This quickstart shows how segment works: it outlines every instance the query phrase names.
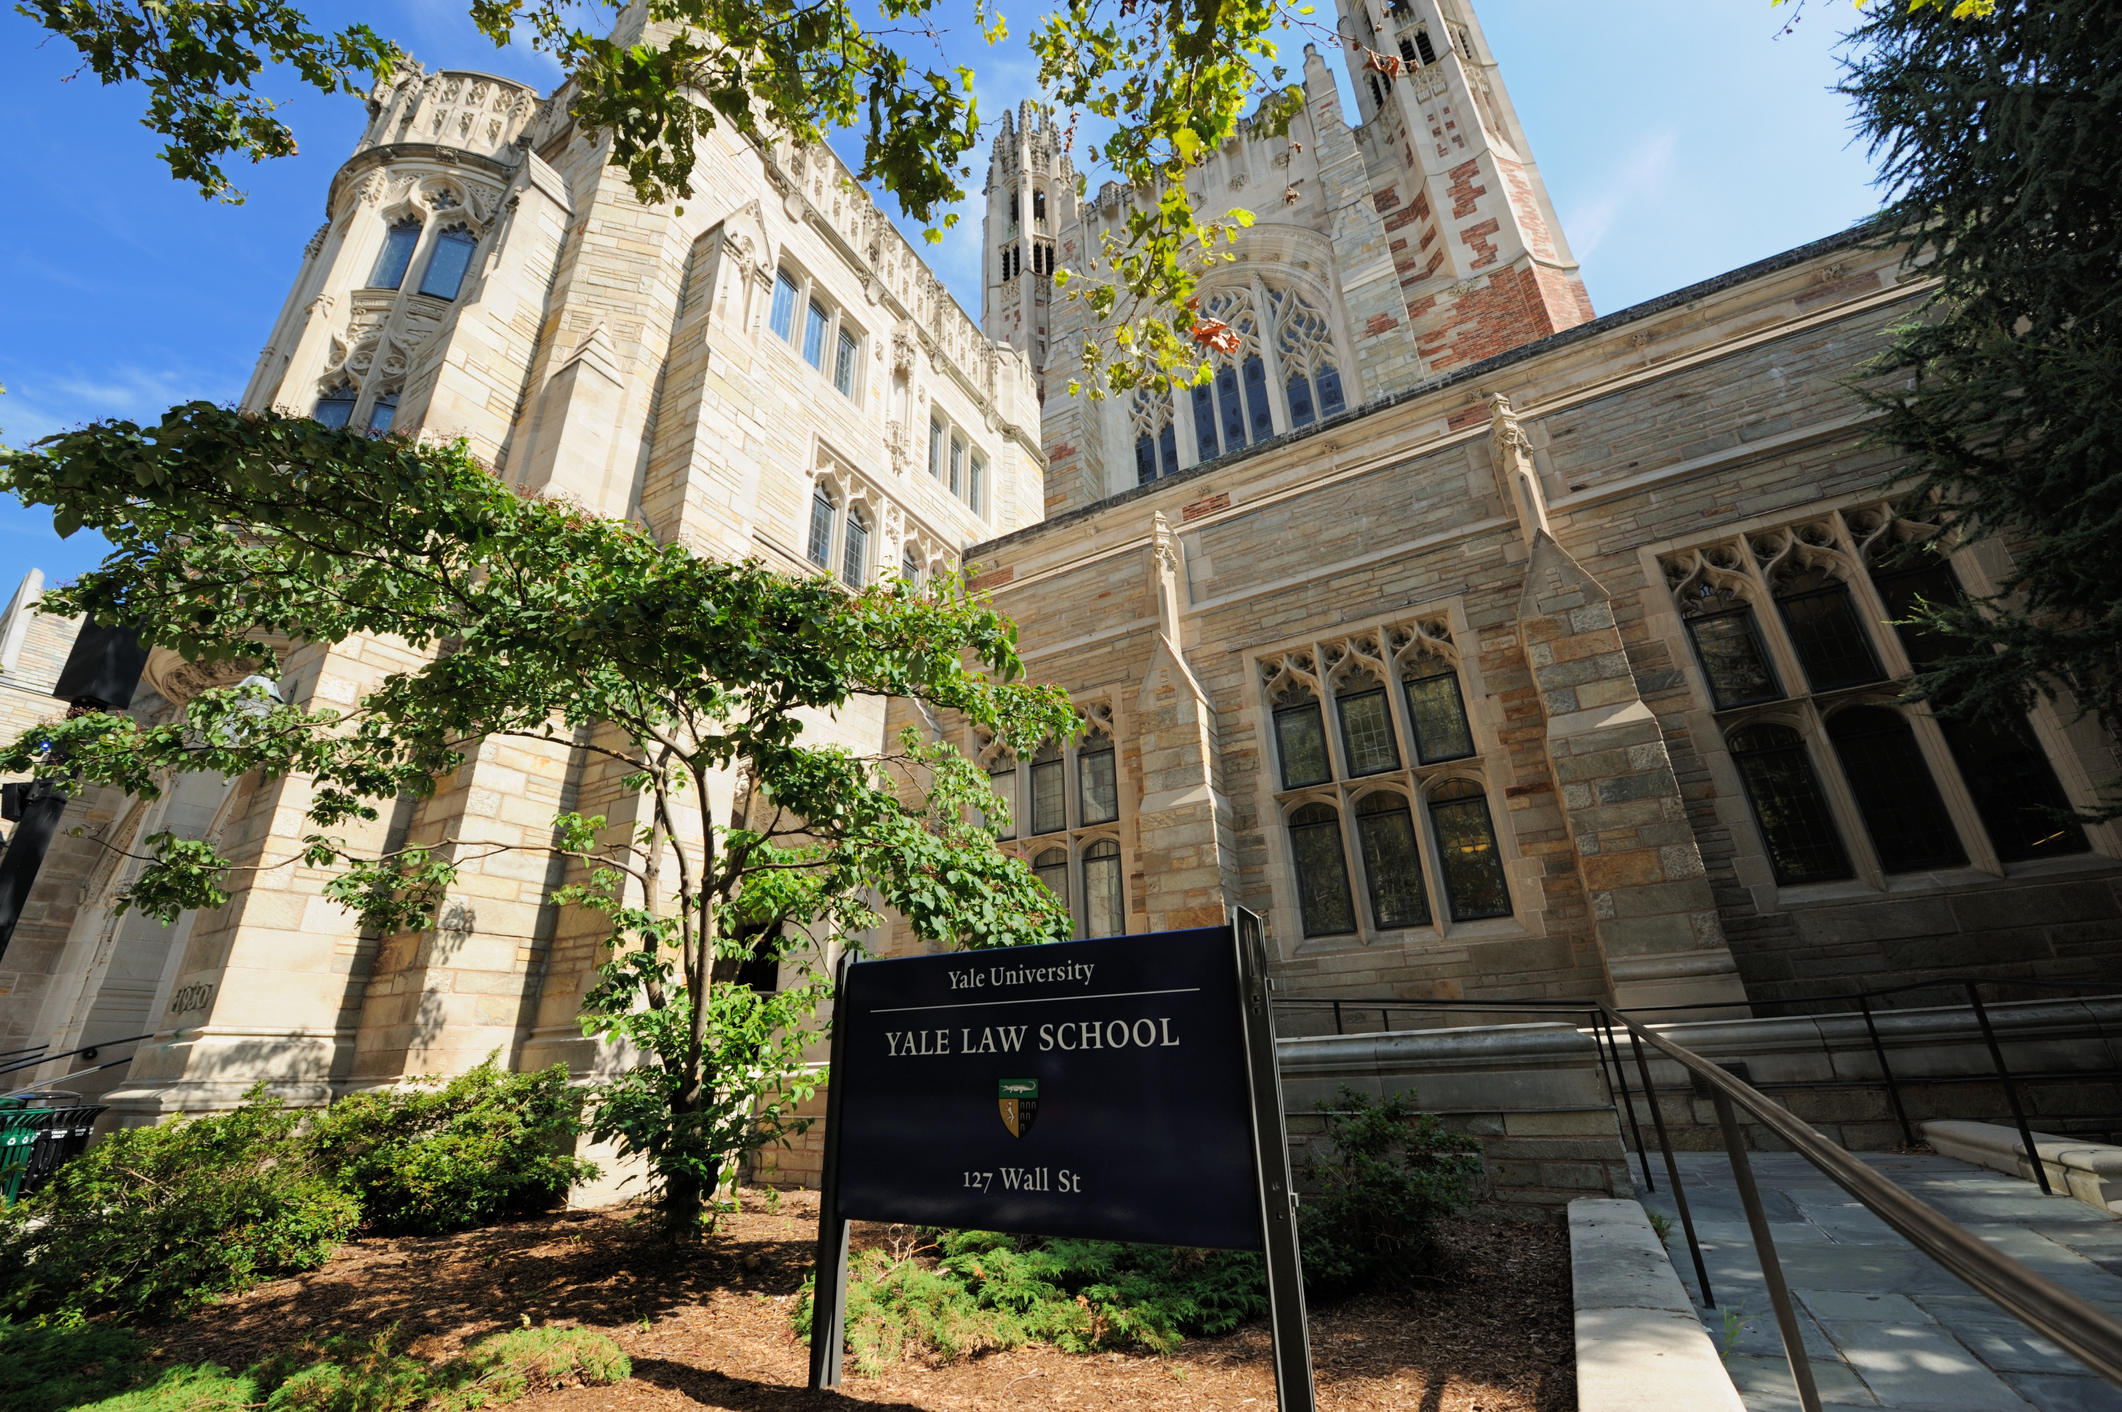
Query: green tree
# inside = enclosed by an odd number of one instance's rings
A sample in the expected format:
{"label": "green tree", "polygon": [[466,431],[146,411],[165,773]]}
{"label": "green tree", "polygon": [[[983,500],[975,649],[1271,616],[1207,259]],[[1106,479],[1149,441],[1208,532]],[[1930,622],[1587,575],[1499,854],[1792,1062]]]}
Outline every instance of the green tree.
{"label": "green tree", "polygon": [[[423,666],[389,675],[348,712],[277,702],[242,686],[201,693],[166,725],[99,713],[33,729],[0,752],[0,770],[154,797],[176,771],[308,780],[306,866],[336,870],[326,892],[384,933],[426,929],[459,868],[498,850],[448,839],[385,853],[361,846],[384,800],[429,796],[479,739],[514,737],[561,743],[604,765],[644,807],[635,826],[565,814],[535,850],[573,859],[577,879],[562,896],[608,918],[610,958],[583,1014],[586,1031],[631,1041],[645,1059],[595,1103],[592,1128],[647,1156],[671,1220],[690,1229],[736,1155],[801,1127],[791,1107],[808,1093],[799,1060],[816,1004],[830,992],[821,957],[878,922],[869,899],[882,899],[928,941],[978,947],[1065,938],[1066,914],[1023,865],[1002,855],[982,817],[1004,816],[981,771],[946,746],[910,739],[888,757],[865,758],[805,738],[804,717],[864,698],[904,697],[961,713],[1021,750],[1076,727],[1063,693],[1021,683],[1012,624],[949,580],[922,590],[899,580],[851,595],[827,578],[793,579],[750,562],[717,562],[566,504],[520,497],[456,446],[427,446],[197,403],[173,410],[159,426],[99,423],[0,458],[0,481],[25,503],[50,506],[62,534],[89,525],[116,546],[101,567],[45,597],[45,610],[128,624],[193,661],[252,660],[274,673],[274,644],[388,635],[427,655]],[[161,834],[144,841],[145,866],[120,903],[165,918],[227,900],[234,863],[211,843]],[[768,993],[739,984],[737,969],[761,950],[785,953],[794,982]],[[710,785],[733,770],[743,782],[739,816],[712,808]]]}
{"label": "green tree", "polygon": [[[747,136],[782,134],[810,144],[841,128],[862,132],[861,181],[875,183],[937,239],[958,217],[940,210],[964,198],[980,127],[971,69],[942,63],[935,0],[881,0],[882,28],[865,28],[851,0],[651,0],[632,17],[624,5],[563,0],[468,0],[470,18],[498,46],[522,39],[556,58],[568,76],[571,109],[646,203],[683,202],[691,193],[699,136],[723,125]],[[1312,5],[1259,0],[1063,0],[1030,33],[1042,88],[1073,115],[1109,125],[1110,135],[1089,150],[1114,176],[1157,199],[1056,280],[1116,324],[1111,351],[1092,340],[1080,372],[1092,392],[1209,378],[1205,351],[1223,332],[1191,311],[1196,278],[1249,213],[1203,223],[1192,209],[1184,175],[1232,134],[1248,106],[1278,136],[1302,103],[1277,57],[1276,31],[1293,27],[1338,45],[1339,35],[1310,21]],[[235,155],[257,161],[293,153],[296,137],[256,86],[268,63],[285,65],[319,91],[355,93],[390,76],[404,53],[363,24],[327,36],[285,0],[20,0],[18,10],[77,48],[85,69],[105,83],[140,82],[150,94],[144,124],[167,140],[162,155],[176,176],[223,200],[241,201],[221,162]],[[1009,34],[997,0],[973,0],[971,21],[991,46]],[[1372,61],[1394,73],[1402,63],[1390,44]]]}
{"label": "green tree", "polygon": [[1882,418],[1875,439],[1904,453],[1918,479],[1903,514],[1929,527],[1910,548],[1918,554],[1995,536],[2010,548],[2014,565],[1991,596],[1921,604],[1915,618],[1932,635],[1916,691],[1943,712],[2019,732],[2036,696],[2064,696],[2112,729],[2122,728],[2122,384],[2122,9],[2101,0],[1919,0],[1915,5],[1876,4],[1852,36],[1842,91],[1850,96],[1892,196],[1881,229],[1909,243],[1908,269],[1936,282],[1935,292],[1868,369],[1862,400]]}

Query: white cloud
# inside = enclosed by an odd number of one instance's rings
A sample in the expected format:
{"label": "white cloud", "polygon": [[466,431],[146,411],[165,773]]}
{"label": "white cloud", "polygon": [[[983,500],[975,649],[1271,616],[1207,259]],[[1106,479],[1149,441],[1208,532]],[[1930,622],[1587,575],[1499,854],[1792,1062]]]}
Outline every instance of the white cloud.
{"label": "white cloud", "polygon": [[20,446],[86,422],[114,418],[154,422],[171,406],[190,400],[232,400],[242,388],[227,372],[219,374],[199,368],[120,365],[95,374],[11,370],[4,380],[8,395],[0,401],[0,434],[8,445]]}
{"label": "white cloud", "polygon": [[1626,209],[1640,205],[1667,186],[1677,174],[1674,161],[1680,134],[1671,128],[1653,132],[1637,143],[1616,172],[1607,178],[1598,191],[1565,216],[1563,222],[1574,255],[1580,262],[1587,259]]}

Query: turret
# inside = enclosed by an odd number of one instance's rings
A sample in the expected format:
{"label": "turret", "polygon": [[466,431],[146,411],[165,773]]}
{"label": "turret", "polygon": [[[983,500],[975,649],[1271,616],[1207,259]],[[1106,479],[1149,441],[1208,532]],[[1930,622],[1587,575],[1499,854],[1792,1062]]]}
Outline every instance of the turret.
{"label": "turret", "polygon": [[1026,100],[1014,113],[1006,112],[992,150],[985,193],[987,198],[983,260],[982,327],[989,337],[1009,343],[1028,357],[1043,400],[1053,274],[1058,264],[1057,236],[1074,215],[1076,177],[1051,113],[1044,105]]}

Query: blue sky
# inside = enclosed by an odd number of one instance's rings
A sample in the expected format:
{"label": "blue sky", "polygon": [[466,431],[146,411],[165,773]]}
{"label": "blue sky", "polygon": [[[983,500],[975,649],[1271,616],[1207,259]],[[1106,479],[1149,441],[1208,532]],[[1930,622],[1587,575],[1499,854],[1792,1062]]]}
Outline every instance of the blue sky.
{"label": "blue sky", "polygon": [[[363,125],[359,101],[274,83],[303,152],[274,164],[231,169],[249,199],[240,207],[207,202],[169,178],[152,135],[137,125],[143,94],[75,78],[73,53],[6,6],[0,23],[0,188],[11,196],[0,239],[0,441],[13,445],[102,417],[151,418],[177,400],[238,398],[322,212],[324,189]],[[1847,102],[1833,93],[1835,41],[1857,13],[1844,3],[1814,4],[1788,36],[1765,0],[1474,0],[1599,312],[1607,313],[1841,229],[1880,204],[1865,154],[1851,142]],[[550,88],[559,72],[540,54],[494,50],[450,0],[377,0],[314,6],[320,24],[365,19],[431,66],[478,68]],[[28,510],[0,499],[0,598],[33,565],[60,581],[94,564],[102,548],[86,534],[58,541],[45,512]],[[973,66],[983,114],[992,121],[1030,91],[1035,68],[1017,36],[991,51],[974,36],[963,0],[944,0],[943,15],[965,11],[965,32],[945,38],[951,61]],[[978,310],[978,204],[932,253],[940,272],[969,309]],[[1019,37],[1039,12],[1005,8]]]}

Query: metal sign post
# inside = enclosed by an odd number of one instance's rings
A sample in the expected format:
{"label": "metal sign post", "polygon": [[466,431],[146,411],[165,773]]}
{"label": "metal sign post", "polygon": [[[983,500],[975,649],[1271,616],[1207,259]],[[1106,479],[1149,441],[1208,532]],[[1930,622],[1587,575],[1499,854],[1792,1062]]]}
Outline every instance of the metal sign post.
{"label": "metal sign post", "polygon": [[859,1220],[1189,1247],[1262,1250],[1266,1257],[1278,1393],[1282,1412],[1313,1412],[1314,1400],[1291,1182],[1260,921],[1242,910],[1228,927],[841,965],[835,999],[812,1327],[811,1387],[837,1386],[843,1355],[849,1221]]}

